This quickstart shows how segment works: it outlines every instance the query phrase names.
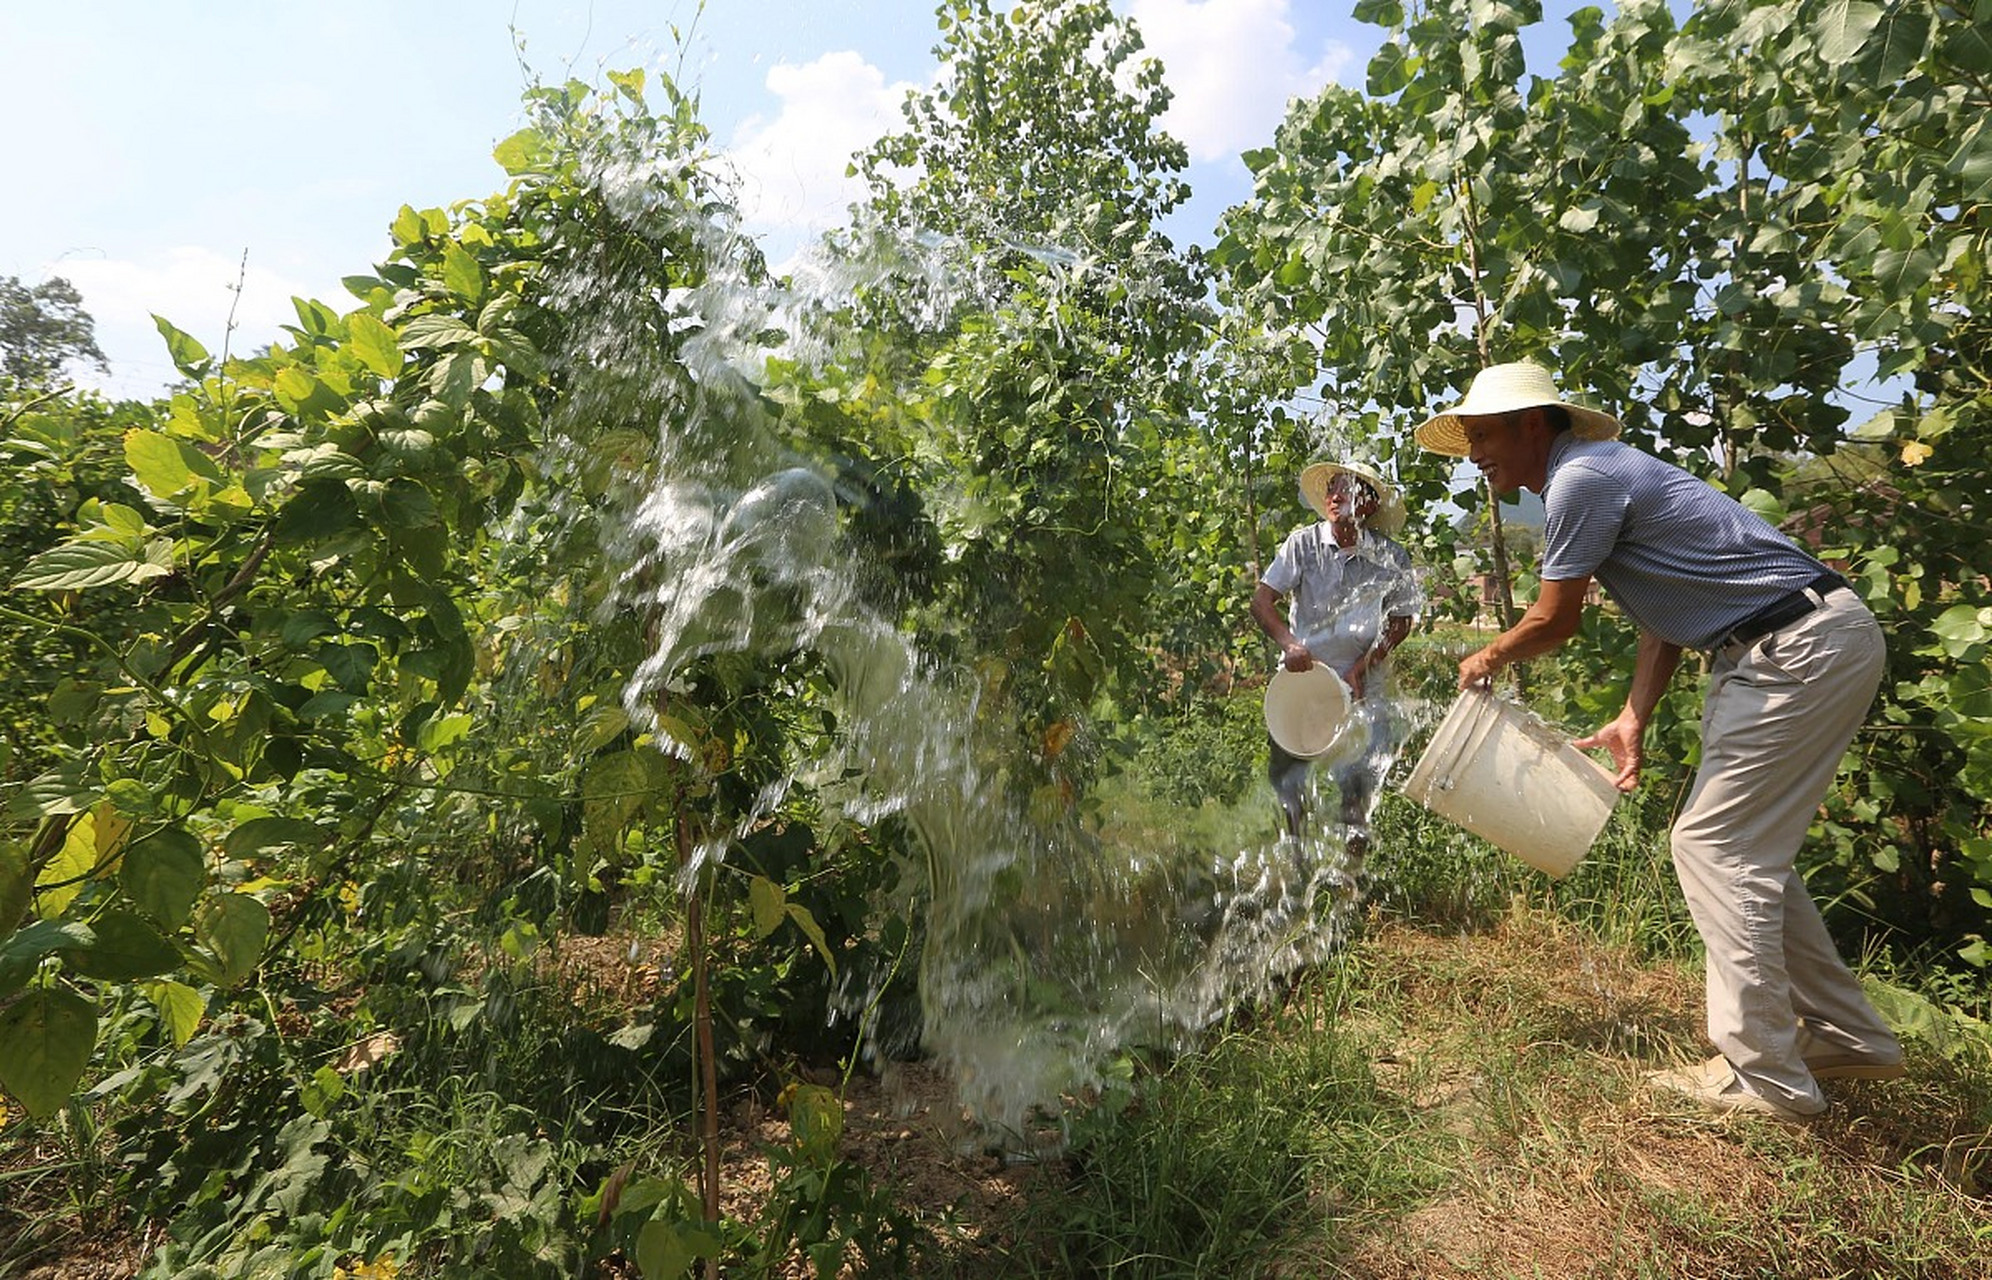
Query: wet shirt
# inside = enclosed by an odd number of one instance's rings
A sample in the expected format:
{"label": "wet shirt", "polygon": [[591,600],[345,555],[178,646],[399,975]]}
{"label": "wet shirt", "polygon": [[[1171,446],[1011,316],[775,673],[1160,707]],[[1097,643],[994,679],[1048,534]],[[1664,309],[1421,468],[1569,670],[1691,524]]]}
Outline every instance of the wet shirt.
{"label": "wet shirt", "polygon": [[1262,576],[1263,583],[1287,599],[1289,627],[1316,658],[1343,675],[1376,644],[1388,617],[1414,617],[1422,606],[1422,595],[1407,552],[1400,544],[1366,528],[1360,532],[1355,547],[1338,548],[1328,523],[1318,522],[1292,532]]}
{"label": "wet shirt", "polygon": [[1593,576],[1641,629],[1684,648],[1710,649],[1733,628],[1814,579],[1825,567],[1756,514],[1690,473],[1617,441],[1581,441],[1564,432],[1552,445],[1542,497],[1546,512],[1540,577],[1550,582]]}

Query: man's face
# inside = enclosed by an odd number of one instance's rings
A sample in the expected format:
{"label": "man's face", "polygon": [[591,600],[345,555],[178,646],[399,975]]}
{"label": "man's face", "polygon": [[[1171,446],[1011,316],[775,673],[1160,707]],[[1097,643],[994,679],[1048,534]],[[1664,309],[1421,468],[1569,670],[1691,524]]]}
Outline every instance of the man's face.
{"label": "man's face", "polygon": [[1501,415],[1466,417],[1461,419],[1468,447],[1468,459],[1478,467],[1495,493],[1510,492],[1536,480],[1538,462],[1530,435],[1524,428],[1532,410]]}
{"label": "man's face", "polygon": [[1340,523],[1346,521],[1361,525],[1373,514],[1379,504],[1373,488],[1353,475],[1345,472],[1335,476],[1326,487],[1325,504],[1330,522]]}

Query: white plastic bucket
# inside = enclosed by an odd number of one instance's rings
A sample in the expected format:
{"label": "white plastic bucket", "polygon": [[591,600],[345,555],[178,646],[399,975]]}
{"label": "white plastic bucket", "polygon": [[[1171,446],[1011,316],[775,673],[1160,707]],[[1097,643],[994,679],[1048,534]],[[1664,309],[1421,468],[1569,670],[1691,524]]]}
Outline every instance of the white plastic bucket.
{"label": "white plastic bucket", "polygon": [[1297,672],[1278,667],[1267,687],[1264,699],[1264,714],[1269,736],[1291,755],[1303,759],[1321,759],[1333,752],[1350,721],[1353,699],[1347,686],[1333,669],[1317,661],[1307,671]]}
{"label": "white plastic bucket", "polygon": [[1602,829],[1619,796],[1611,773],[1525,709],[1479,689],[1468,689],[1457,698],[1404,786],[1404,794],[1548,875],[1561,879],[1584,857]]}

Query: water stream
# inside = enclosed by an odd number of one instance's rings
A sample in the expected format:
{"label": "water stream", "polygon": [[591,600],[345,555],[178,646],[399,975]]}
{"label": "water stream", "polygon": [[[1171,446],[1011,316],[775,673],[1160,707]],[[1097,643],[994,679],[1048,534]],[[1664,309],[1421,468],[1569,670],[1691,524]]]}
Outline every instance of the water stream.
{"label": "water stream", "polygon": [[[787,447],[756,386],[767,350],[758,336],[778,321],[791,334],[783,356],[808,362],[830,347],[812,328],[854,283],[905,282],[909,312],[944,317],[964,283],[932,245],[902,245],[888,265],[850,261],[796,273],[787,289],[752,282],[730,255],[734,229],[702,212],[667,206],[636,176],[604,180],[622,219],[698,218],[715,266],[702,285],[658,298],[596,266],[564,279],[561,300],[576,336],[562,357],[570,386],[561,411],[575,435],[625,429],[656,436],[656,462],[631,498],[610,554],[617,578],[605,610],[641,612],[656,643],[623,694],[627,713],[652,727],[688,663],[718,652],[776,661],[801,650],[820,654],[834,680],[839,753],[767,788],[730,829],[710,832],[694,860],[718,859],[800,787],[856,825],[899,818],[920,846],[926,907],[919,977],[923,1051],[954,1074],[965,1106],[989,1128],[1015,1136],[1096,1080],[1117,1051],[1131,1045],[1178,1045],[1234,1007],[1335,954],[1355,903],[1353,869],[1332,823],[1301,840],[1284,835],[1277,804],[1264,786],[1205,835],[1130,845],[1073,817],[1033,814],[1010,793],[1003,756],[991,750],[977,676],[931,662],[859,589],[864,569],[839,540],[835,479]],[[860,1017],[877,992],[855,985],[826,1016]],[[660,313],[679,350],[656,342]],[[1055,272],[1073,266],[1049,250],[1042,258]],[[1315,812],[1334,814],[1333,797],[1316,797]]]}

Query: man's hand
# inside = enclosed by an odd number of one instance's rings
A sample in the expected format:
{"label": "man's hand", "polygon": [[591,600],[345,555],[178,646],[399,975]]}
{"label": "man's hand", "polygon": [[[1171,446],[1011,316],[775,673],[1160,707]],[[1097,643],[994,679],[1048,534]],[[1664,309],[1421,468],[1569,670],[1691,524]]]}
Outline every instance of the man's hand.
{"label": "man's hand", "polygon": [[1308,670],[1314,665],[1311,653],[1305,644],[1296,640],[1283,646],[1284,665],[1287,670],[1294,672],[1303,672]]}
{"label": "man's hand", "polygon": [[1459,664],[1459,690],[1490,687],[1494,676],[1501,667],[1493,652],[1493,646],[1489,645],[1470,655]]}
{"label": "man's hand", "polygon": [[1618,718],[1602,727],[1593,735],[1575,740],[1573,745],[1583,749],[1602,748],[1609,752],[1618,770],[1614,783],[1621,792],[1629,792],[1636,788],[1643,763],[1643,724],[1628,713],[1622,712]]}

